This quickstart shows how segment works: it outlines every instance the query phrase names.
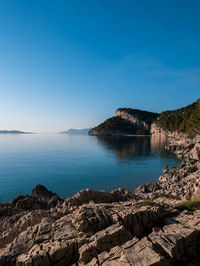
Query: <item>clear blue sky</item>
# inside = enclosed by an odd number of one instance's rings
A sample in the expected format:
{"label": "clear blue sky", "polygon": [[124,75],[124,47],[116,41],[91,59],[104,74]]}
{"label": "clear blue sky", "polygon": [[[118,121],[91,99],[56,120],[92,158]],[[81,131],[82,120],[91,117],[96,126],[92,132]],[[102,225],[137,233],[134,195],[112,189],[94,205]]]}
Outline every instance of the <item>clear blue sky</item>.
{"label": "clear blue sky", "polygon": [[93,126],[113,115],[116,108],[121,107],[130,107],[159,112],[168,109],[174,109],[191,103],[200,97],[200,0],[195,0],[156,0],[62,0],[0,0],[0,129],[12,129],[27,130],[39,132],[55,132],[70,128],[84,128]]}

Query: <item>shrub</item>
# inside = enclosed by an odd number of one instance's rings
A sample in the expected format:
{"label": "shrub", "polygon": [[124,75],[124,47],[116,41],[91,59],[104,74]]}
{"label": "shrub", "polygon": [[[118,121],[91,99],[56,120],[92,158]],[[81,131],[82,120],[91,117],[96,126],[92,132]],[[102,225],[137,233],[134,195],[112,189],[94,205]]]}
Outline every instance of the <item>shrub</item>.
{"label": "shrub", "polygon": [[196,211],[194,210],[200,209],[200,200],[190,200],[186,201],[182,203],[179,205],[179,209],[182,210],[186,209],[192,211]]}
{"label": "shrub", "polygon": [[142,201],[142,206],[147,206],[147,205],[151,206],[155,206],[157,204],[154,202],[149,200],[146,200]]}

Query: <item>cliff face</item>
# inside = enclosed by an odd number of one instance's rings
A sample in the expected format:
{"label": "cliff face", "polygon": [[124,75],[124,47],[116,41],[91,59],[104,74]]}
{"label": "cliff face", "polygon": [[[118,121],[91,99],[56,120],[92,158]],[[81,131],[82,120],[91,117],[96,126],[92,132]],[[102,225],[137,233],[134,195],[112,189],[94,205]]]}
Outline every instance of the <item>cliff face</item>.
{"label": "cliff face", "polygon": [[159,135],[167,137],[169,134],[169,132],[160,127],[155,123],[153,123],[152,122],[150,131],[151,135]]}
{"label": "cliff face", "polygon": [[150,112],[138,110],[139,109],[124,108],[120,108],[116,110],[115,115],[118,117],[120,117],[128,122],[133,124],[139,129],[143,129],[150,130],[151,125],[152,121],[158,117],[158,115],[159,114]]}
{"label": "cliff face", "polygon": [[136,109],[126,108],[118,108],[115,113],[115,117],[106,120],[101,124],[94,128],[89,131],[89,135],[99,135],[103,136],[108,135],[118,135],[122,134],[133,135],[149,135],[152,121],[156,119],[159,115],[156,113],[149,112]]}

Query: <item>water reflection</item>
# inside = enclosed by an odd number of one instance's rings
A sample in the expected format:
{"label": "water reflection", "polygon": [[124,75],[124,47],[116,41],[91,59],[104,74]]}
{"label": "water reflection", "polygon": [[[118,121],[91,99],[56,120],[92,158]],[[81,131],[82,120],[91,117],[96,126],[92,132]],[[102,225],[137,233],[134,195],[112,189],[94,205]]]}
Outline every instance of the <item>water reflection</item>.
{"label": "water reflection", "polygon": [[164,154],[169,154],[169,152],[165,149],[166,143],[167,145],[167,140],[166,136],[160,135],[153,135],[150,137],[151,147],[151,152],[154,153],[160,153],[161,155]]}
{"label": "water reflection", "polygon": [[13,136],[0,136],[0,202],[10,201],[20,194],[24,195],[29,194],[33,187],[37,184],[43,184],[49,189],[57,193],[63,198],[72,196],[79,191],[89,187],[95,190],[105,190],[110,191],[119,187],[123,187],[133,191],[138,185],[154,181],[161,175],[163,167],[168,164],[170,168],[180,163],[175,156],[164,151],[165,139],[157,137],[108,137],[98,138],[90,136],[72,136],[57,134],[39,134],[27,135]]}
{"label": "water reflection", "polygon": [[103,146],[104,148],[113,153],[114,153],[116,159],[122,161],[120,160],[134,159],[139,156],[148,156],[153,153],[159,153],[162,157],[162,155],[165,156],[170,153],[164,149],[167,142],[167,140],[165,137],[156,135],[158,136],[147,136],[143,137],[131,136],[116,136],[108,137],[98,136],[96,137],[99,144]]}

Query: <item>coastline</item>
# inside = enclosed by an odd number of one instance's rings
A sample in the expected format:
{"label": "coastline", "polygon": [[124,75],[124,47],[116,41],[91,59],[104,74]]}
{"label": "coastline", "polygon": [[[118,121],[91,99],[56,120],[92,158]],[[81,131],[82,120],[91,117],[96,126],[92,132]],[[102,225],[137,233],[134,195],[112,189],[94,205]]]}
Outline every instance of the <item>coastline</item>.
{"label": "coastline", "polygon": [[169,143],[167,149],[172,149],[177,155],[183,159],[180,165],[164,172],[157,182],[142,185],[137,188],[135,194],[121,188],[111,192],[87,190],[80,191],[71,198],[65,200],[61,199],[54,193],[39,185],[32,190],[31,196],[21,196],[8,203],[0,204],[0,226],[1,230],[0,243],[0,265],[40,265],[86,265],[121,265],[122,258],[127,261],[125,265],[167,265],[192,262],[194,266],[199,263],[198,242],[200,234],[200,210],[191,210],[184,207],[183,201],[198,199],[200,192],[200,152],[200,138],[191,139],[175,134],[169,137]]}

